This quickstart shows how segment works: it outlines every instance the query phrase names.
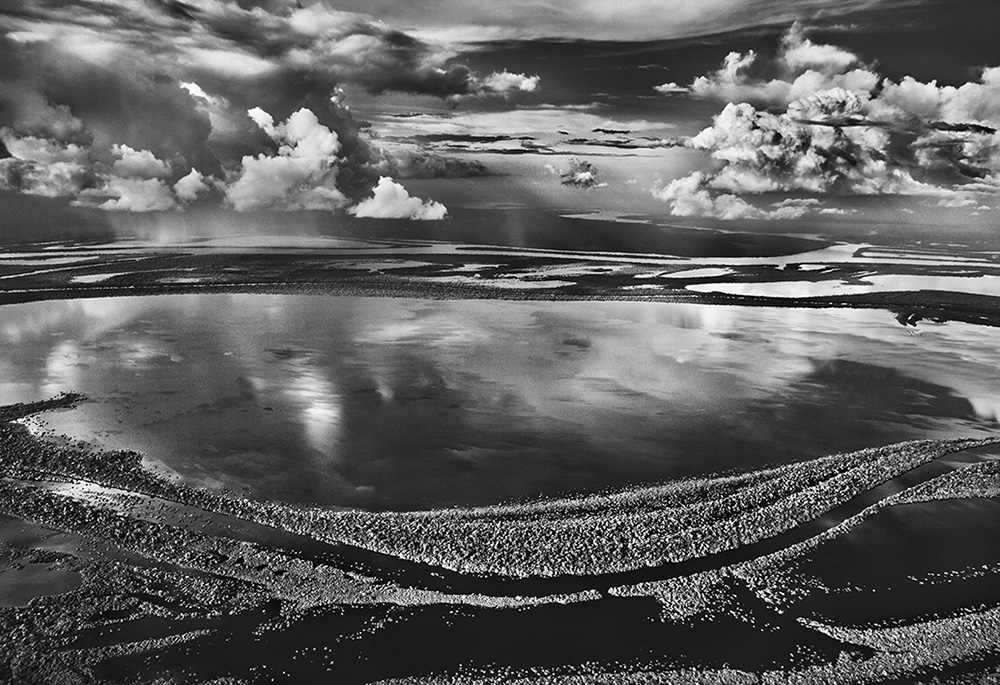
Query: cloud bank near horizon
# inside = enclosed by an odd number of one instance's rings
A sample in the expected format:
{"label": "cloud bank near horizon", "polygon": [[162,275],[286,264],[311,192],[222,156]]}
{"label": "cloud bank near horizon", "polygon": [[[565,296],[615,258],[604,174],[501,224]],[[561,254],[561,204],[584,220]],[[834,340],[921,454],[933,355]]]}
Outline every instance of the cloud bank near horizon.
{"label": "cloud bank near horizon", "polygon": [[753,53],[729,52],[719,70],[696,78],[687,88],[668,82],[655,89],[669,97],[683,95],[727,103],[709,127],[687,141],[687,147],[706,151],[717,167],[710,173],[696,172],[654,188],[654,194],[669,204],[672,215],[726,218],[798,218],[805,205],[760,211],[741,197],[769,193],[802,193],[822,196],[847,195],[951,194],[962,191],[997,191],[1000,184],[1000,67],[986,67],[978,80],[955,87],[905,77],[898,82],[880,76],[857,55],[838,46],[814,43],[797,23],[783,36],[778,54],[769,61]]}

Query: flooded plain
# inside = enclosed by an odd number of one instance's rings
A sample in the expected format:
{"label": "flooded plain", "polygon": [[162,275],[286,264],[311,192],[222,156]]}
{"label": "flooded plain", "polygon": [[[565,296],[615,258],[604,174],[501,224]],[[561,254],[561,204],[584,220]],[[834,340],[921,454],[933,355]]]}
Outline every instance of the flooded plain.
{"label": "flooded plain", "polygon": [[900,326],[888,311],[741,307],[645,302],[516,302],[225,294],[65,300],[0,307],[0,405],[77,390],[89,398],[72,411],[48,413],[40,418],[50,430],[106,448],[140,450],[147,464],[197,485],[224,486],[260,499],[391,510],[476,505],[604,489],[783,463],[916,438],[986,437],[998,427],[1000,383],[995,330],[961,323]]}
{"label": "flooded plain", "polygon": [[773,682],[881,682],[886,678],[995,674],[1000,598],[996,591],[1000,381],[995,327],[928,322],[885,309],[766,307],[651,301],[444,299],[233,293],[201,293],[40,301],[0,306],[0,405],[5,409],[0,428],[0,621],[25,635],[10,672],[48,677],[77,669],[95,682],[288,682],[506,682]]}

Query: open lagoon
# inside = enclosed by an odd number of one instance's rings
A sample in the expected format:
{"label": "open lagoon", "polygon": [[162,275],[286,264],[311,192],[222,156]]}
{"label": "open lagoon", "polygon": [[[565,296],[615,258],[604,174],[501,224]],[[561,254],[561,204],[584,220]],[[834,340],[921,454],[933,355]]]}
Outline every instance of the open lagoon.
{"label": "open lagoon", "polygon": [[653,302],[444,300],[225,294],[62,300],[0,307],[0,337],[6,351],[0,363],[0,403],[7,404],[76,390],[88,398],[74,410],[40,416],[50,429],[104,448],[139,450],[147,463],[197,485],[219,485],[260,498],[300,503],[396,510],[472,505],[606,489],[736,469],[752,469],[917,438],[985,437],[997,429],[1000,383],[995,330],[957,322],[904,327],[885,311],[718,306]]}

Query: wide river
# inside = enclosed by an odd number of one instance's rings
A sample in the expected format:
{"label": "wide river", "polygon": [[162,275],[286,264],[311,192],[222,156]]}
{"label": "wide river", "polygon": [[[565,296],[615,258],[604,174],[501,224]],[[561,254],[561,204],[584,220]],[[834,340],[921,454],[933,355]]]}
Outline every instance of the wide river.
{"label": "wide river", "polygon": [[35,400],[73,389],[90,398],[75,410],[45,415],[48,428],[104,447],[141,450],[150,464],[198,484],[221,485],[262,498],[376,509],[404,509],[476,504],[612,488],[638,483],[780,463],[920,437],[984,436],[996,432],[1000,410],[1000,347],[996,330],[955,323],[903,328],[885,311],[757,308],[634,302],[510,302],[253,295],[181,295],[41,302],[0,307],[0,403]]}

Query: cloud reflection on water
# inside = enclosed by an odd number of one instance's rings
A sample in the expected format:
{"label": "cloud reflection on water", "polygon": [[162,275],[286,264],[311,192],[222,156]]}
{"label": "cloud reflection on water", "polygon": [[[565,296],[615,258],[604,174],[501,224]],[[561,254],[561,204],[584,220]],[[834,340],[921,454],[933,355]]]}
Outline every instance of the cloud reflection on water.
{"label": "cloud reflection on water", "polygon": [[117,448],[134,447],[191,480],[246,489],[258,496],[356,506],[401,508],[484,503],[545,493],[587,490],[799,459],[915,437],[972,435],[996,428],[1000,396],[993,330],[958,324],[927,327],[917,336],[879,311],[780,309],[616,302],[433,301],[291,296],[215,295],[33,303],[0,308],[0,328],[8,344],[0,390],[4,402],[26,400],[73,389],[93,398],[76,410],[47,417],[55,429]]}

